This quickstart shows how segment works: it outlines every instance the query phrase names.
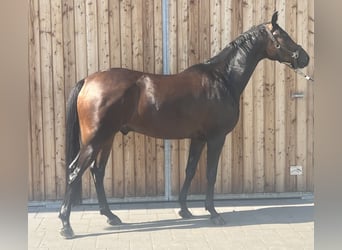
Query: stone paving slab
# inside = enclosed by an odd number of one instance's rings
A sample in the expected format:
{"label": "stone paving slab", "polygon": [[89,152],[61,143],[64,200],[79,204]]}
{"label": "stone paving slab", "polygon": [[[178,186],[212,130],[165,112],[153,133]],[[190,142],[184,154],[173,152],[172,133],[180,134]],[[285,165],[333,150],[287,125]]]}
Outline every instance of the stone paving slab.
{"label": "stone paving slab", "polygon": [[75,239],[65,240],[58,234],[61,224],[58,218],[58,206],[51,207],[33,206],[28,208],[28,249],[42,250],[49,249],[92,250],[117,249],[122,250],[126,249],[133,250],[157,250],[168,249],[173,250],[235,249],[242,249],[246,250],[255,249],[296,249],[314,249],[314,232],[313,213],[314,205],[312,200],[290,199],[271,199],[259,200],[237,200],[215,201],[216,207],[228,224],[221,226],[215,226],[210,223],[209,216],[203,207],[203,202],[192,201],[187,204],[195,217],[187,220],[181,219],[178,214],[178,204],[173,202],[157,203],[119,204],[110,205],[113,212],[120,217],[124,224],[117,226],[111,226],[106,223],[106,218],[99,214],[97,206],[93,205],[82,205],[74,208],[71,214],[71,224],[76,235]]}

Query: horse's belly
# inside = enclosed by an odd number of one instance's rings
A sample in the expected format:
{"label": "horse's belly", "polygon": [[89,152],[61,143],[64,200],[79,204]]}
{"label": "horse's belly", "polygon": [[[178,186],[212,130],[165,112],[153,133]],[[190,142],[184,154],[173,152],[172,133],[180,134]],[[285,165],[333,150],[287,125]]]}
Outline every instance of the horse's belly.
{"label": "horse's belly", "polygon": [[194,137],[199,134],[201,129],[198,126],[198,124],[192,124],[189,120],[185,119],[181,121],[178,119],[162,119],[158,117],[147,119],[145,116],[143,119],[139,119],[129,123],[128,126],[131,130],[143,134],[153,137],[164,139],[177,139],[190,138]]}
{"label": "horse's belly", "polygon": [[128,125],[132,130],[146,135],[158,138],[169,139],[198,138],[206,138],[213,134],[225,134],[231,131],[235,126],[238,119],[238,114],[235,112],[229,112],[229,109],[222,113],[218,112],[207,112],[203,110],[190,112],[178,112],[176,111],[170,112],[163,110],[151,109],[142,114],[136,114]]}

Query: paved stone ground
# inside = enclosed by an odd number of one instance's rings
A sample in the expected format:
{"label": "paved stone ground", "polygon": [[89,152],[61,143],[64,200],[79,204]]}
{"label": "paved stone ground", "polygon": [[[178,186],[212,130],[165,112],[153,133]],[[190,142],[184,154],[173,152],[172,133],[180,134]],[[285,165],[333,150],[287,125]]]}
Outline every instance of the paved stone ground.
{"label": "paved stone ground", "polygon": [[157,203],[117,204],[111,205],[112,211],[120,217],[124,224],[119,226],[109,226],[106,222],[106,218],[99,214],[97,206],[93,205],[84,205],[74,208],[71,214],[71,221],[76,237],[71,240],[65,240],[59,234],[61,223],[57,217],[58,206],[42,207],[29,206],[28,221],[28,249],[36,249],[40,250],[51,249],[62,250],[70,249],[91,250],[118,249],[144,250],[151,249],[155,250],[170,249],[180,250],[229,249],[244,249],[248,250],[259,249],[296,249],[313,249],[314,235],[313,210],[314,206],[312,200],[291,199],[275,199],[259,200],[238,200],[216,201],[215,206],[228,223],[224,226],[214,226],[210,223],[208,214],[203,207],[203,202],[188,202],[189,207],[195,217],[191,219],[183,220],[178,215],[178,204],[173,202]]}

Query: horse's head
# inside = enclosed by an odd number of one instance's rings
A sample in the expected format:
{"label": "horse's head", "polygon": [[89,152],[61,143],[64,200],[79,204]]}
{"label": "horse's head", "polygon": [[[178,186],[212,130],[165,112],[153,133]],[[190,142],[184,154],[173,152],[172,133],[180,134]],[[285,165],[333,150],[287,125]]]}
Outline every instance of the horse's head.
{"label": "horse's head", "polygon": [[303,68],[307,66],[309,62],[309,56],[305,50],[299,45],[295,43],[291,37],[277,24],[278,16],[278,12],[275,12],[272,17],[272,21],[268,24],[266,24],[266,30],[268,34],[269,41],[266,49],[267,57],[270,59],[289,64],[294,68]]}

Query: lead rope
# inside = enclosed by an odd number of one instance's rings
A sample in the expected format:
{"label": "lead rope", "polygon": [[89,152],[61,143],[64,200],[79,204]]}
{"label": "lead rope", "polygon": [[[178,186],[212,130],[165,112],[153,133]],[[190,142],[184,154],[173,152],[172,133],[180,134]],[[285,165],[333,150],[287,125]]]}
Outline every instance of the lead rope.
{"label": "lead rope", "polygon": [[307,80],[314,82],[314,79],[310,76],[306,74],[302,71],[300,69],[296,69],[294,68],[290,65],[286,63],[283,63],[290,68],[298,74],[302,76]]}

